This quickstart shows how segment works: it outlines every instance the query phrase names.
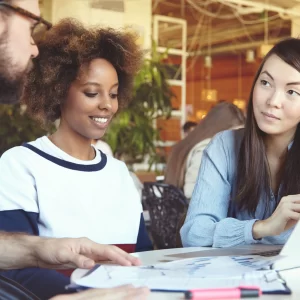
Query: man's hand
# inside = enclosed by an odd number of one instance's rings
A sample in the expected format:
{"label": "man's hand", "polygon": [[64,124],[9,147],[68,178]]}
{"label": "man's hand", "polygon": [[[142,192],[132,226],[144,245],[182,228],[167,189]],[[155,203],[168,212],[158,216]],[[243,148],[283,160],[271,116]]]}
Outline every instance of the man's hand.
{"label": "man's hand", "polygon": [[63,238],[59,239],[49,238],[39,238],[35,237],[35,241],[32,245],[33,248],[34,258],[38,267],[59,269],[66,268],[72,268],[76,267],[81,268],[92,268],[95,264],[97,262],[105,260],[109,260],[117,264],[127,266],[136,265],[140,265],[141,263],[139,259],[132,256],[115,246],[98,244],[86,238],[78,238],[74,239],[70,238]]}

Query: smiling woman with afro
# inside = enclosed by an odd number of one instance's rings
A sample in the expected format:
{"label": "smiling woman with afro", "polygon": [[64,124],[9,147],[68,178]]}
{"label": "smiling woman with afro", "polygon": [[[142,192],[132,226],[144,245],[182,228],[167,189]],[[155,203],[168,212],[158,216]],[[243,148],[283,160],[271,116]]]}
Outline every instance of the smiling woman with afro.
{"label": "smiling woman with afro", "polygon": [[93,27],[90,29],[85,28],[81,23],[74,19],[64,19],[45,34],[41,40],[36,42],[39,49],[39,56],[34,59],[34,70],[29,74],[27,87],[22,102],[27,105],[27,113],[45,123],[52,122],[60,117],[60,106],[65,100],[71,84],[77,77],[81,66],[90,62],[96,58],[102,58],[111,63],[117,72],[119,83],[118,97],[119,107],[124,107],[129,103],[132,90],[133,80],[142,63],[143,56],[143,52],[136,43],[136,36],[128,32],[117,31],[111,28],[101,28]]}
{"label": "smiling woman with afro", "polygon": [[[4,218],[0,225],[0,230],[21,232],[48,237],[86,237],[98,243],[116,245],[128,252],[134,252],[152,250],[152,245],[145,228],[140,197],[127,168],[124,163],[98,150],[92,145],[92,141],[103,136],[119,106],[124,107],[130,100],[134,76],[138,71],[143,58],[143,52],[136,44],[135,36],[130,33],[104,28],[87,29],[77,21],[68,19],[62,21],[49,30],[44,37],[37,42],[40,54],[33,62],[33,68],[30,72],[23,99],[29,113],[44,124],[60,119],[60,123],[56,132],[49,136],[44,136],[36,140],[11,149],[5,152],[0,159],[0,194],[1,204],[0,213]],[[63,291],[66,280],[65,276],[57,273],[56,285]],[[40,298],[47,299],[54,295],[47,293]]]}

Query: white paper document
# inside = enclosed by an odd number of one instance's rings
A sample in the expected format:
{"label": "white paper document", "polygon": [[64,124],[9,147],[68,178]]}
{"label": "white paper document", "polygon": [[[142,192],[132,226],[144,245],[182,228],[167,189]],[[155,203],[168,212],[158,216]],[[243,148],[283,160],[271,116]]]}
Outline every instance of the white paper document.
{"label": "white paper document", "polygon": [[74,283],[81,286],[97,288],[104,288],[117,286],[125,284],[132,284],[136,286],[147,286],[151,289],[181,291],[199,288],[210,288],[233,287],[244,285],[259,286],[264,291],[285,290],[285,287],[278,278],[276,271],[267,268],[281,257],[278,256],[274,257],[264,257],[253,255],[248,256],[204,257],[186,259],[146,266],[132,267],[127,267],[107,265],[101,265],[89,275],[76,280]]}

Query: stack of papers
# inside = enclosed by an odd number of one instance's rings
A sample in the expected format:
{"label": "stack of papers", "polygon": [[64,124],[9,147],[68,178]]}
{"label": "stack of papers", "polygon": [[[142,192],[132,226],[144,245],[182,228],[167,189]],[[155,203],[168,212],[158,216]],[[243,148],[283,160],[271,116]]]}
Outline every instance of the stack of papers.
{"label": "stack of papers", "polygon": [[274,262],[281,258],[280,256],[270,257],[266,257],[255,255],[247,256],[202,257],[185,259],[145,266],[133,267],[127,267],[107,265],[99,265],[88,275],[74,281],[78,286],[97,288],[104,288],[113,287],[125,284],[132,284],[135,286],[147,286],[153,290],[178,291],[184,291],[199,288],[211,288],[234,287],[243,285],[252,286],[260,286],[264,292],[281,291],[287,290],[285,286],[281,280],[279,280],[277,272],[269,268]]}

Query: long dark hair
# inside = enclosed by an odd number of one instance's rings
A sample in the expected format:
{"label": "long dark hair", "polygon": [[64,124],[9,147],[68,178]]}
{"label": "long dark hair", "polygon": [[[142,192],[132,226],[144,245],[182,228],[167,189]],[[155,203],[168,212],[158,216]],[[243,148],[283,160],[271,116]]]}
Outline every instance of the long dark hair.
{"label": "long dark hair", "polygon": [[[263,60],[256,74],[251,90],[248,104],[244,138],[241,145],[238,162],[237,177],[237,192],[234,199],[238,209],[247,211],[254,216],[259,200],[262,195],[266,196],[265,210],[269,208],[271,196],[270,188],[271,182],[270,171],[265,149],[264,138],[265,133],[259,129],[253,111],[253,89],[266,61],[272,55],[276,55],[293,68],[300,72],[300,39],[290,38],[280,42],[273,47]],[[281,186],[280,195],[282,197],[288,195],[296,194],[300,193],[300,128],[298,124],[294,138],[293,144],[287,155],[284,166],[282,168]]]}
{"label": "long dark hair", "polygon": [[165,172],[165,182],[176,186],[182,189],[184,182],[184,176],[186,159],[190,151],[195,145],[208,138],[212,137],[218,132],[237,126],[245,125],[245,118],[243,112],[238,107],[231,103],[227,102],[223,102],[213,107],[208,113],[206,117],[197,125],[193,131],[188,134],[189,135],[179,142],[173,147],[168,160]]}

